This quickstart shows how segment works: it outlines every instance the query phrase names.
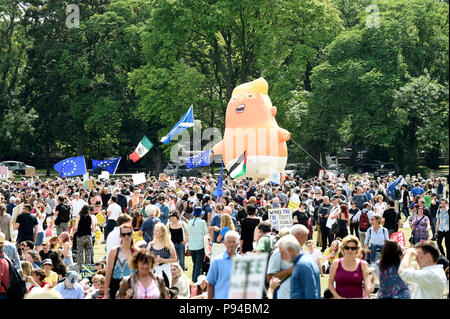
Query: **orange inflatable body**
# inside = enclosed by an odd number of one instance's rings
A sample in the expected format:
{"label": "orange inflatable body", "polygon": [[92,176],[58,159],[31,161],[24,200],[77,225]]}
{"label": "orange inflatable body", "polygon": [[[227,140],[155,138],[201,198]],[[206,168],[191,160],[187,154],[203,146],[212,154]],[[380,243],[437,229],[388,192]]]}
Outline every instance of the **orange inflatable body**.
{"label": "orange inflatable body", "polygon": [[226,114],[224,138],[212,148],[214,155],[221,154],[223,158],[224,164],[229,171],[236,159],[246,151],[247,153],[247,161],[246,174],[240,177],[251,177],[255,179],[265,179],[274,173],[280,172],[284,178],[284,170],[287,160],[287,147],[286,142],[290,137],[290,133],[286,130],[279,127],[275,119],[277,108],[272,106],[271,100],[268,95],[268,84],[262,77],[254,81],[237,86],[233,91],[231,99],[228,104]]}

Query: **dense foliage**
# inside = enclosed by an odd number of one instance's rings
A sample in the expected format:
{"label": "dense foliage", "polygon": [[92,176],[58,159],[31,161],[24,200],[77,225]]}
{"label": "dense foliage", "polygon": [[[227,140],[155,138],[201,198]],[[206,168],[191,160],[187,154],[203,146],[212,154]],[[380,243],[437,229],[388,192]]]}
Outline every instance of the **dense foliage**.
{"label": "dense foliage", "polygon": [[[214,126],[223,131],[226,106],[235,85],[263,76],[269,82],[269,94],[278,111],[277,122],[291,131],[293,139],[318,159],[345,147],[352,147],[354,151],[366,149],[378,159],[395,161],[405,170],[412,172],[418,168],[418,153],[424,151],[430,168],[437,165],[435,159],[441,153],[448,158],[448,88],[449,10],[448,1],[427,0],[105,0],[2,0],[0,8],[0,160],[14,159],[27,161],[50,172],[53,162],[60,158],[83,153],[88,158],[123,157],[122,169],[132,170],[140,167],[160,171],[167,160],[170,147],[158,142],[193,103],[195,117],[204,128]],[[149,154],[136,164],[125,160],[145,133],[155,145]],[[292,142],[288,142],[291,162],[309,160],[308,156]],[[79,7],[79,27],[71,27],[72,11],[67,9],[70,4]]]}

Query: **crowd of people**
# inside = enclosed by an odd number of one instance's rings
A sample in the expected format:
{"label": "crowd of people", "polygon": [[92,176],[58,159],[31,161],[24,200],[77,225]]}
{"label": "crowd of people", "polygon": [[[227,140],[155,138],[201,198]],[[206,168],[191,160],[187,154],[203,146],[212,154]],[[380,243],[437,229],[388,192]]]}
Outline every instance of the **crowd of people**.
{"label": "crowd of people", "polygon": [[[145,183],[134,185],[130,177],[92,178],[95,187],[87,187],[79,177],[14,179],[2,182],[0,189],[0,300],[18,295],[27,298],[100,299],[153,299],[157,298],[186,299],[226,299],[229,291],[233,257],[239,255],[268,254],[263,297],[278,299],[399,298],[448,298],[448,270],[449,225],[447,180],[441,177],[425,179],[419,174],[405,177],[405,183],[390,197],[386,189],[397,178],[391,175],[375,179],[366,174],[354,176],[319,179],[286,178],[281,185],[270,183],[263,184],[248,178],[237,180],[225,177],[222,198],[213,196],[218,181],[209,173],[200,178],[148,177]],[[273,228],[269,217],[270,209],[292,207],[292,224],[281,229]],[[411,238],[392,237],[408,227],[411,231]],[[81,275],[87,264],[94,267],[89,275]],[[220,254],[213,256],[213,247],[224,247]],[[328,287],[322,287],[322,279],[328,275]],[[23,294],[18,290],[22,285],[10,283],[23,283]]]}

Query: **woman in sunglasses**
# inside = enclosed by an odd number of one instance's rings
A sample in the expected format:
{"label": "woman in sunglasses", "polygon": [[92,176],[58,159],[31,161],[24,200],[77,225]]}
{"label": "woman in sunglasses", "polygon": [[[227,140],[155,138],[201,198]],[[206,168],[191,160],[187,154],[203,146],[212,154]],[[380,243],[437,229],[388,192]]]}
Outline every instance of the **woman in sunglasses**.
{"label": "woman in sunglasses", "polygon": [[357,257],[361,248],[361,244],[358,238],[349,234],[343,240],[341,245],[344,257],[334,261],[331,267],[328,283],[328,287],[335,299],[350,298],[356,298],[360,299],[369,297],[370,293],[369,276],[369,271],[367,262],[362,260]]}
{"label": "woman in sunglasses", "polygon": [[134,245],[133,236],[133,228],[131,224],[127,223],[120,226],[120,237],[121,239],[120,246],[111,249],[108,257],[105,281],[105,288],[104,299],[115,299],[117,291],[119,290],[120,283],[123,277],[131,275],[132,273],[129,263],[134,253],[137,251]]}

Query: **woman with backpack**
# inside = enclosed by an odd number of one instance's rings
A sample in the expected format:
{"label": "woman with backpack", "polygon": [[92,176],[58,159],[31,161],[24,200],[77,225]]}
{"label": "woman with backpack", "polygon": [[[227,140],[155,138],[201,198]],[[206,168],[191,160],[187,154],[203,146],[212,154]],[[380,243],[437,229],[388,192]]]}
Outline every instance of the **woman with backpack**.
{"label": "woman with backpack", "polygon": [[372,226],[368,230],[366,235],[364,244],[366,249],[370,249],[370,263],[372,264],[376,262],[377,251],[381,251],[384,245],[385,241],[389,239],[389,234],[387,229],[381,225],[382,216],[378,214],[373,214],[370,219]]}
{"label": "woman with backpack", "polygon": [[413,243],[414,245],[420,242],[420,241],[424,241],[428,239],[430,235],[430,231],[431,227],[430,225],[430,221],[428,217],[424,215],[424,208],[422,207],[418,207],[417,210],[417,215],[414,216],[412,220],[411,227],[412,225],[412,233]]}

